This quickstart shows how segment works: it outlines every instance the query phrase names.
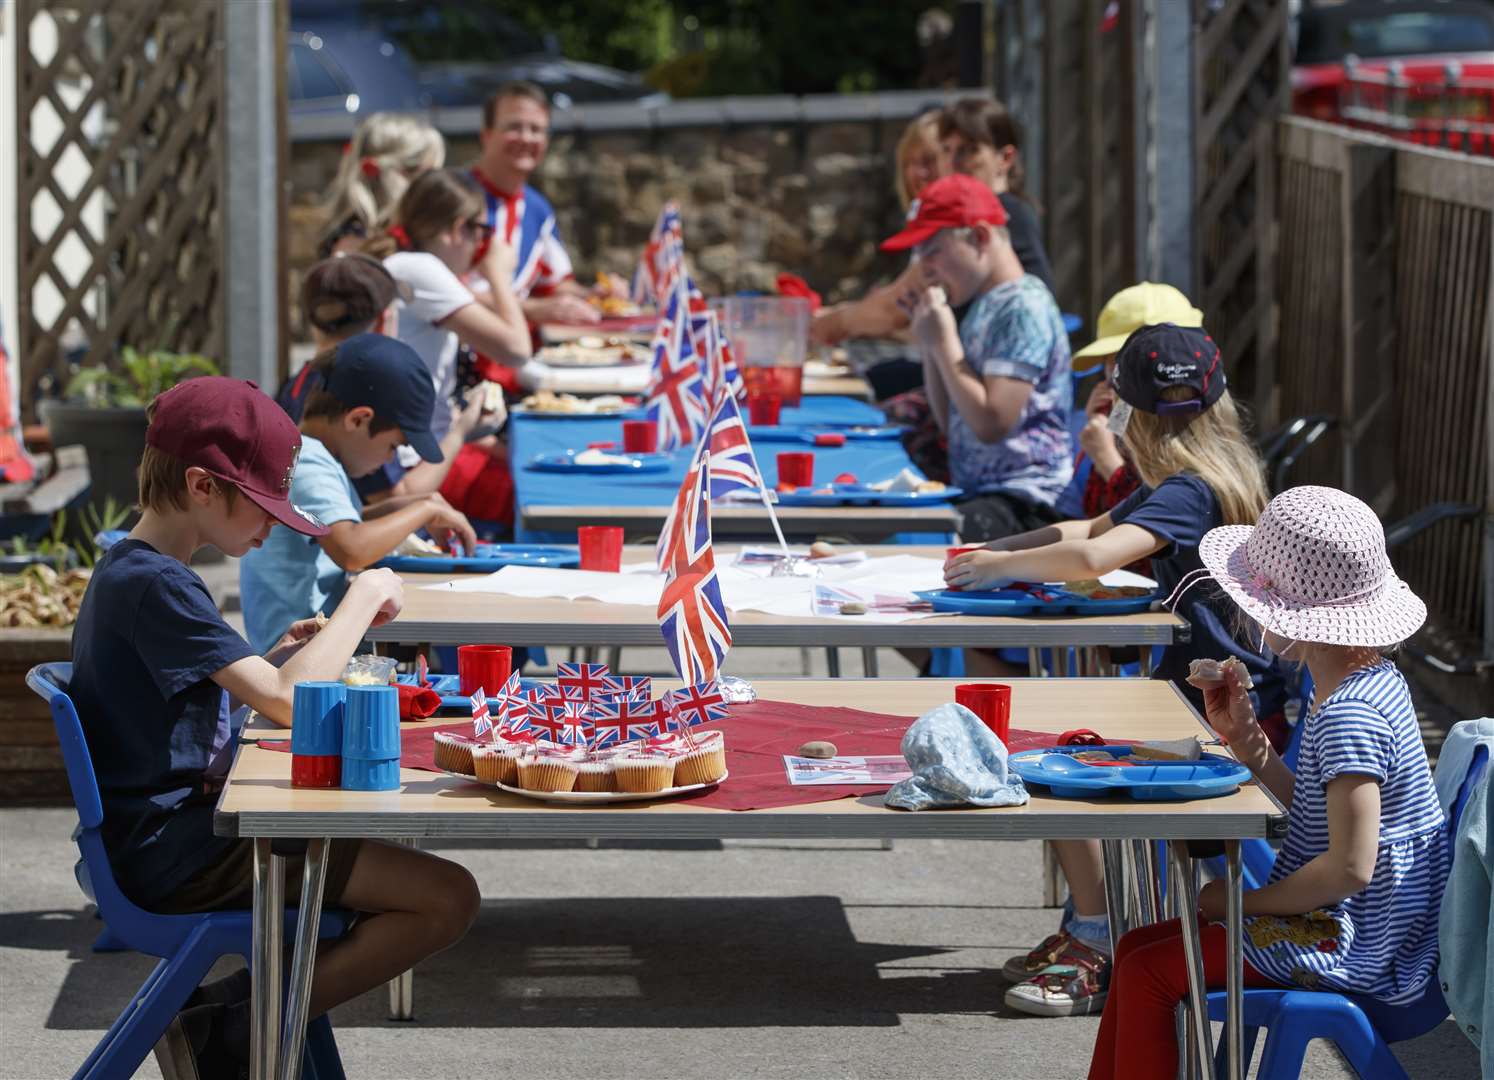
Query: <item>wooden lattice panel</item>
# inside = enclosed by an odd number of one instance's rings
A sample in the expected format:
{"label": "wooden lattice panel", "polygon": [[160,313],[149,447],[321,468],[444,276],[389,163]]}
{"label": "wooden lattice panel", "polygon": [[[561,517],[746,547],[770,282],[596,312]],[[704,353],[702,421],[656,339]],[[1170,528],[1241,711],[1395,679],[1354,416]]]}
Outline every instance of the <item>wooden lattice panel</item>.
{"label": "wooden lattice panel", "polygon": [[66,378],[64,348],[77,344],[83,365],[111,364],[122,345],[197,351],[222,359],[222,90],[221,8],[216,0],[161,0],[120,3],[115,0],[17,0],[18,55],[16,96],[19,132],[18,224],[21,398],[29,412],[38,380]]}
{"label": "wooden lattice panel", "polygon": [[1289,70],[1286,0],[1194,0],[1195,284],[1198,302],[1226,351],[1238,396],[1269,413],[1270,392],[1275,376],[1272,349],[1274,251],[1271,240],[1274,215],[1274,122],[1285,107]]}

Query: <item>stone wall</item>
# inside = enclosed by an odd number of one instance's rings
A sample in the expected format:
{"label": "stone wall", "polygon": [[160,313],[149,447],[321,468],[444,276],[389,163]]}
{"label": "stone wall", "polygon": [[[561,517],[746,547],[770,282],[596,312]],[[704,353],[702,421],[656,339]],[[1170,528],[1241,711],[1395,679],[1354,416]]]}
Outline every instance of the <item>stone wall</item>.
{"label": "stone wall", "polygon": [[[898,139],[911,116],[959,95],[922,90],[911,93],[675,102],[655,109],[609,106],[555,113],[550,151],[534,182],[557,208],[561,234],[584,282],[600,269],[630,275],[662,204],[673,197],[681,203],[687,254],[693,274],[707,295],[772,290],[779,271],[797,272],[829,300],[853,296],[900,269],[903,260],[879,253],[877,243],[898,228],[901,218],[893,181],[893,156]],[[333,175],[352,123],[341,119],[293,132],[290,258],[294,285],[311,261],[321,221],[316,206]],[[461,110],[431,117],[448,138],[448,164],[468,163],[477,157],[477,110]]]}

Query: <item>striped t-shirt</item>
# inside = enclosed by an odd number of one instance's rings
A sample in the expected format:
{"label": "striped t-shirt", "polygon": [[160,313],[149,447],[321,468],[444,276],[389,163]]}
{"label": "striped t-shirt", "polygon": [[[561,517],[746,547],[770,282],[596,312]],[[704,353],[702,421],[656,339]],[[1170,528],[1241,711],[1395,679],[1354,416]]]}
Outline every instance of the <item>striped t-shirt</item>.
{"label": "striped t-shirt", "polygon": [[1331,696],[1308,714],[1302,738],[1287,837],[1269,876],[1272,883],[1293,873],[1329,848],[1325,785],[1342,774],[1371,776],[1379,784],[1381,807],[1378,854],[1370,885],[1329,909],[1292,917],[1258,916],[1247,920],[1246,957],[1259,971],[1280,983],[1368,994],[1394,1004],[1416,997],[1436,971],[1439,911],[1450,864],[1443,819],[1407,684],[1392,662],[1384,661],[1350,674]]}

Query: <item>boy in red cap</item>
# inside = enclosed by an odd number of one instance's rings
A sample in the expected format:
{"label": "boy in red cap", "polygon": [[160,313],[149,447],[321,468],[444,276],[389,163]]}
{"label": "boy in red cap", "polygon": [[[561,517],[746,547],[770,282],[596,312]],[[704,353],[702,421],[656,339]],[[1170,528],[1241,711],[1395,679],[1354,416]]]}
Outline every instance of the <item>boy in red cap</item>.
{"label": "boy in red cap", "polygon": [[[205,585],[187,564],[196,549],[210,544],[235,557],[261,545],[277,523],[309,538],[326,535],[327,527],[288,499],[302,438],[288,417],[252,383],[222,377],[203,377],[184,382],[155,399],[139,472],[142,515],[131,534],[100,558],[74,628],[70,693],[78,708],[102,798],[104,840],[116,878],[126,895],[147,910],[170,913],[247,908],[252,896],[252,841],[215,836],[213,810],[234,751],[229,702],[245,703],[281,726],[290,727],[295,683],[338,678],[369,626],[394,618],[402,605],[401,583],[393,572],[378,569],[357,576],[334,616],[319,630],[315,620],[298,621],[264,657],[223,621]],[[329,854],[324,904],[372,913],[351,934],[321,951],[310,993],[313,1017],[389,979],[462,937],[478,911],[478,888],[466,869],[414,849],[371,841],[333,841]],[[195,992],[157,1052],[168,1075],[233,1076],[247,1071],[249,979],[245,970]],[[286,876],[286,903],[296,904],[304,846]]]}
{"label": "boy in red cap", "polygon": [[[961,536],[966,541],[991,540],[1056,521],[1053,503],[1068,484],[1072,469],[1067,417],[1072,398],[1069,349],[1062,319],[1052,295],[1040,279],[1024,272],[1007,235],[1005,210],[986,184],[958,173],[932,182],[919,194],[906,227],[881,245],[885,251],[911,249],[923,268],[925,284],[902,298],[924,363],[924,383],[931,411],[948,436],[951,479],[967,496],[957,504],[962,515]],[[951,307],[968,303],[971,307],[958,328]]]}

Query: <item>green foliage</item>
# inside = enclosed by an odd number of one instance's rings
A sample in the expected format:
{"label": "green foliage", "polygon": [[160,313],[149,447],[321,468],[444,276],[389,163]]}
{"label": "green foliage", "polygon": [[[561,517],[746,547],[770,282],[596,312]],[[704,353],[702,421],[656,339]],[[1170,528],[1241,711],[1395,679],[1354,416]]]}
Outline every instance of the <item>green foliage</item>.
{"label": "green foliage", "polygon": [[158,349],[142,352],[127,346],[122,351],[122,372],[102,367],[84,369],[72,377],[64,392],[64,397],[102,407],[143,406],[167,389],[188,378],[198,375],[220,375],[218,365],[206,356]]}
{"label": "green foliage", "polygon": [[70,561],[69,552],[74,553],[83,568],[92,569],[102,554],[96,538],[102,533],[120,528],[131,517],[131,508],[120,504],[109,496],[100,510],[90,503],[77,512],[76,521],[84,538],[81,542],[71,541],[67,511],[58,511],[53,517],[48,535],[39,540],[30,542],[19,536],[11,540],[11,553],[17,555],[38,555],[43,557],[60,573],[67,569]]}

